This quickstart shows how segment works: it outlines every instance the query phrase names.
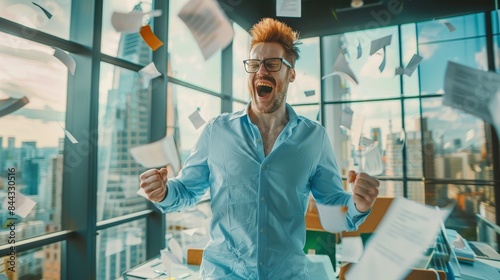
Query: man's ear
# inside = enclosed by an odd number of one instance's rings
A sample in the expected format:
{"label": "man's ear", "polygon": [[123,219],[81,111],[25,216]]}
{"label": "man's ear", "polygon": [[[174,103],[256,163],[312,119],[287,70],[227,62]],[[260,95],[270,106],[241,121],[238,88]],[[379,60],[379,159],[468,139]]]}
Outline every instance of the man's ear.
{"label": "man's ear", "polygon": [[289,82],[292,83],[295,79],[295,75],[296,73],[294,68],[291,68],[289,74]]}

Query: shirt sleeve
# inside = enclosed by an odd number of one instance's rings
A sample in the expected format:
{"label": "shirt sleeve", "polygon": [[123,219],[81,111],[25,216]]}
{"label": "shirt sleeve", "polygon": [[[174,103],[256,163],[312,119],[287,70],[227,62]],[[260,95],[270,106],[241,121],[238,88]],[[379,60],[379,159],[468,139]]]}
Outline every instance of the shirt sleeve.
{"label": "shirt sleeve", "polygon": [[362,213],[357,210],[353,201],[352,194],[348,193],[344,190],[342,181],[333,151],[331,143],[325,131],[322,130],[321,142],[319,154],[319,158],[316,169],[310,180],[311,191],[313,196],[317,203],[328,205],[338,205],[347,206],[348,210],[346,216],[346,228],[350,231],[355,231],[366,218],[369,215],[370,211]]}
{"label": "shirt sleeve", "polygon": [[201,198],[205,193],[209,186],[209,178],[210,172],[208,164],[208,155],[213,121],[210,121],[205,127],[197,141],[178,176],[168,179],[167,184],[167,195],[163,201],[153,204],[164,213],[167,212],[179,211],[185,208],[191,207],[198,203]]}

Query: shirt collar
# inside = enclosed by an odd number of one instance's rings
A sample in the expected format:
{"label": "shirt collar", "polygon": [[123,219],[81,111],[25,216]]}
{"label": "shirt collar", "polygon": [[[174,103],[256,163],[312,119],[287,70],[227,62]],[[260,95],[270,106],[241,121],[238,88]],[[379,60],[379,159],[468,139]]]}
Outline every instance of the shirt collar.
{"label": "shirt collar", "polygon": [[[290,123],[291,127],[295,127],[298,123],[299,122],[299,118],[292,106],[287,103],[286,104],[286,109],[288,113],[289,121],[289,125]],[[249,101],[244,109],[236,112],[231,116],[229,120],[233,120],[234,119],[243,117],[248,115],[248,110],[250,107],[251,101]]]}

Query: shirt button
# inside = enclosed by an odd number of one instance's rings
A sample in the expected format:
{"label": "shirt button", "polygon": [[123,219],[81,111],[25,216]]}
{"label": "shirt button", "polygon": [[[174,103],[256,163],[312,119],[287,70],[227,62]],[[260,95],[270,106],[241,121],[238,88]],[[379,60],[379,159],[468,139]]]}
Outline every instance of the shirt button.
{"label": "shirt button", "polygon": [[262,166],[262,170],[266,170],[266,166],[264,166],[266,165]]}
{"label": "shirt button", "polygon": [[262,260],[260,263],[259,261],[259,265],[262,266],[263,264]]}
{"label": "shirt button", "polygon": [[264,229],[261,228],[260,231],[260,233],[263,233]]}
{"label": "shirt button", "polygon": [[257,139],[256,142],[259,143],[261,142],[261,139]]}
{"label": "shirt button", "polygon": [[260,201],[263,202],[264,200],[264,196],[261,196]]}

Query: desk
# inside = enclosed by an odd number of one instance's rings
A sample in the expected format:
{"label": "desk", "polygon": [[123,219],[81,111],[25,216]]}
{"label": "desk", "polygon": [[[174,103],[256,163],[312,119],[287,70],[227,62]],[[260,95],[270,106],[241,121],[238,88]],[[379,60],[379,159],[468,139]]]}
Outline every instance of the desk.
{"label": "desk", "polygon": [[[123,280],[155,279],[156,280],[165,280],[169,279],[168,275],[162,275],[154,271],[164,271],[165,269],[159,256],[132,269],[125,272],[123,276]],[[310,279],[336,279],[334,270],[329,257],[326,255],[307,255],[307,264],[310,274]],[[171,275],[177,280],[190,280],[199,279],[199,266],[195,265],[186,265],[183,267],[176,267],[171,269]]]}

